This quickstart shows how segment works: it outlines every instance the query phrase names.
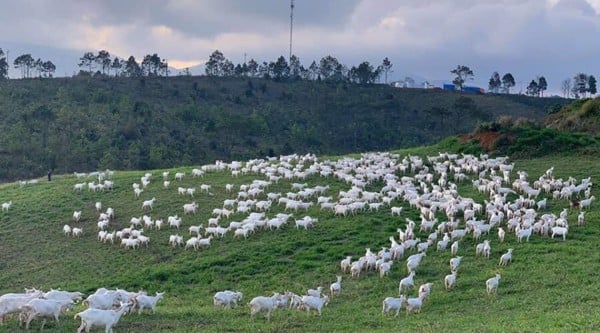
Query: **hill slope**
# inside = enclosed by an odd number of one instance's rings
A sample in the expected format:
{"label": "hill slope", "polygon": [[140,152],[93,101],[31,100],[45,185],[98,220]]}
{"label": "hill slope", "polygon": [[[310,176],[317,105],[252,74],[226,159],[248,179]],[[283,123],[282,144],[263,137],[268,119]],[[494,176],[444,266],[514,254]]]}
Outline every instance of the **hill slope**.
{"label": "hill slope", "polygon": [[546,118],[545,122],[548,127],[560,130],[574,132],[583,132],[591,135],[598,136],[600,135],[600,97],[592,99],[592,98],[577,100],[570,104],[565,106],[557,112],[553,113]]}
{"label": "hill slope", "polygon": [[[476,241],[469,235],[460,244],[459,253],[463,258],[455,290],[446,292],[441,282],[448,272],[449,252],[430,249],[416,272],[416,284],[434,282],[433,290],[421,313],[396,319],[381,316],[381,301],[388,296],[397,296],[399,280],[407,274],[403,260],[394,264],[390,276],[382,279],[374,272],[363,273],[359,279],[343,274],[342,295],[332,300],[320,317],[286,309],[276,310],[270,323],[259,317],[252,322],[246,305],[233,310],[214,309],[211,296],[218,290],[230,289],[244,291],[244,304],[255,296],[290,290],[299,294],[321,285],[326,289],[339,273],[339,261],[349,254],[356,260],[370,247],[374,252],[390,244],[388,237],[398,238],[397,228],[406,228],[406,217],[420,222],[419,211],[400,198],[390,205],[404,207],[400,217],[392,217],[386,204],[377,211],[367,210],[343,217],[315,207],[295,213],[291,221],[280,230],[260,230],[245,240],[235,239],[229,234],[222,240],[213,240],[211,247],[197,252],[167,245],[169,234],[178,233],[188,238],[187,226],[207,223],[213,209],[222,207],[224,199],[236,197],[241,185],[267,178],[264,174],[253,172],[233,178],[228,170],[207,172],[204,178],[191,178],[190,168],[170,169],[170,179],[177,170],[188,173],[181,182],[172,180],[170,189],[163,188],[160,170],[149,171],[154,177],[139,199],[135,199],[131,184],[139,181],[144,171],[117,171],[114,176],[115,190],[105,192],[73,191],[73,185],[83,181],[68,175],[20,188],[16,183],[0,187],[0,202],[13,201],[12,209],[0,215],[0,250],[3,255],[0,293],[19,292],[23,287],[60,288],[90,293],[100,287],[166,292],[155,315],[127,316],[116,327],[116,331],[179,332],[197,331],[222,332],[287,331],[292,332],[386,332],[404,330],[463,332],[467,331],[522,332],[525,326],[530,331],[594,331],[600,324],[600,303],[595,295],[600,291],[600,282],[596,279],[599,248],[597,240],[600,227],[594,222],[599,216],[595,201],[585,217],[590,222],[582,226],[576,226],[576,210],[569,211],[568,219],[571,226],[566,242],[533,235],[529,242],[518,243],[513,233],[508,233],[505,243],[498,243],[495,231],[483,238],[491,240],[492,252],[490,260],[475,256]],[[97,201],[116,210],[116,220],[110,223],[109,231],[128,226],[131,216],[151,215],[154,220],[177,214],[183,217],[183,229],[144,230],[151,239],[149,247],[132,250],[96,241],[97,214],[93,205]],[[338,169],[348,176],[368,170],[381,171],[393,165],[401,165],[405,156],[437,152],[438,146],[403,151],[395,163],[385,159],[393,156],[366,155],[336,160],[278,162],[273,168],[285,175],[285,169],[300,171]],[[572,175],[578,181],[589,176],[594,180],[600,177],[599,171],[588,166],[600,163],[596,156],[579,161],[557,155],[539,159],[516,161],[512,177],[520,170],[528,171],[530,179],[538,179],[550,166],[554,166],[554,177],[565,179]],[[332,176],[309,175],[306,179],[281,180],[266,187],[265,192],[283,193],[292,192],[291,182],[306,183],[310,189],[320,184],[330,186],[323,195],[338,200],[340,191],[349,192],[351,185]],[[80,238],[67,237],[61,232],[64,224],[74,225],[70,216],[74,210],[82,210],[84,235]],[[459,197],[470,197],[480,204],[489,196],[477,193],[469,181],[458,183]],[[497,295],[486,296],[484,281],[499,271],[502,277]],[[313,229],[295,229],[292,221],[305,215],[319,218]],[[49,329],[58,332],[73,332],[78,323],[66,317],[59,325],[48,323]],[[509,248],[514,248],[514,261],[508,267],[498,268],[498,258]],[[540,213],[557,213],[570,205],[564,200],[550,200],[548,208]],[[380,192],[384,184],[380,178],[365,186],[363,194]],[[198,215],[183,215],[182,205],[194,201],[200,206]],[[15,319],[8,319],[0,332],[19,332]],[[177,194],[177,187],[198,188],[194,198]],[[141,210],[141,202],[152,197],[157,199],[152,211]],[[267,213],[268,218],[285,211],[283,206],[275,204]],[[241,213],[220,221],[225,227],[231,221],[241,221],[246,215]],[[211,185],[211,195],[198,191],[201,184]],[[226,183],[236,184],[234,193],[225,192]],[[416,231],[417,237],[426,240],[428,232]],[[262,193],[255,199],[264,201],[267,193]],[[440,211],[436,217],[441,221],[447,220]],[[410,175],[397,170],[396,176]],[[516,200],[519,196],[509,195],[509,200]],[[306,201],[317,202],[315,195]],[[407,293],[414,298],[416,289]],[[259,170],[271,170],[264,164]]]}
{"label": "hill slope", "polygon": [[217,159],[233,160],[300,152],[333,154],[390,149],[430,144],[448,135],[468,132],[479,122],[488,121],[505,114],[541,120],[552,107],[564,105],[569,100],[497,95],[469,95],[435,90],[399,89],[381,85],[360,86],[343,83],[297,81],[284,82],[256,79],[193,77],[147,78],[77,78],[14,80],[0,82],[0,181],[13,180],[43,175],[51,168],[57,173],[103,169],[146,169],[208,163]]}

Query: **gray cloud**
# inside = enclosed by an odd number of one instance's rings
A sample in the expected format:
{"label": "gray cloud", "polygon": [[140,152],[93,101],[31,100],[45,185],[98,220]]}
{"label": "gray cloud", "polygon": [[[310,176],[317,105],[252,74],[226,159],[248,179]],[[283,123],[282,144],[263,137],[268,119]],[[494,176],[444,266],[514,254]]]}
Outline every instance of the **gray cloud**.
{"label": "gray cloud", "polygon": [[[578,72],[594,73],[600,48],[597,37],[600,33],[600,1],[595,0],[351,0],[296,0],[294,27],[294,51],[306,65],[330,53],[350,66],[365,60],[378,65],[385,56],[394,62],[394,78],[413,75],[433,80],[451,80],[449,70],[460,64],[468,65],[475,71],[476,79],[473,83],[485,86],[492,71],[510,72],[520,81],[527,82],[539,75],[546,75],[550,88],[558,92],[561,80]],[[105,49],[124,57],[132,54],[137,57],[156,52],[182,66],[190,66],[204,61],[213,50],[219,49],[234,62],[242,62],[245,54],[260,61],[269,61],[288,53],[289,21],[289,1],[285,0],[128,0],[25,0],[5,3],[0,14],[3,30],[0,40],[49,46],[83,51]]]}

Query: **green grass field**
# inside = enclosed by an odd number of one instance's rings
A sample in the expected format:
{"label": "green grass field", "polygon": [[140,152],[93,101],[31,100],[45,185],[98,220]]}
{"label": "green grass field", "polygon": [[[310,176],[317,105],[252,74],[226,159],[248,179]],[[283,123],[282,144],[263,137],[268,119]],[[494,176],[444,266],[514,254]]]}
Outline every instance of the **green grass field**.
{"label": "green grass field", "polygon": [[[191,178],[191,168],[170,169],[170,178],[177,171],[186,171],[183,182],[172,181],[169,189],[163,189],[161,170],[150,170],[154,179],[139,199],[135,198],[131,184],[139,181],[146,171],[129,172],[115,171],[115,191],[99,193],[72,191],[73,185],[81,181],[70,175],[55,176],[51,182],[41,178],[38,185],[21,187],[14,183],[0,185],[0,202],[13,201],[11,210],[0,213],[0,293],[21,292],[24,287],[57,288],[90,294],[100,287],[165,292],[165,299],[159,303],[156,314],[126,315],[115,327],[115,332],[573,332],[600,331],[600,254],[598,205],[595,201],[586,216],[587,224],[576,226],[577,209],[569,213],[570,230],[566,242],[533,235],[529,242],[517,243],[514,233],[507,233],[506,242],[499,245],[494,229],[489,237],[492,248],[491,260],[475,257],[476,242],[469,236],[460,243],[459,255],[463,256],[456,288],[448,293],[443,286],[443,278],[449,271],[450,251],[438,252],[431,248],[416,272],[416,285],[433,281],[433,291],[419,315],[381,316],[381,302],[387,296],[397,297],[399,280],[407,275],[404,261],[396,262],[389,277],[381,279],[376,272],[363,273],[357,280],[343,273],[342,295],[332,300],[321,316],[288,309],[275,310],[269,323],[261,315],[252,321],[247,303],[254,297],[289,290],[301,295],[309,288],[328,287],[340,273],[339,261],[349,254],[356,260],[369,246],[374,252],[389,244],[389,236],[397,237],[396,228],[405,226],[405,216],[418,220],[418,212],[401,201],[392,204],[405,206],[401,217],[391,217],[389,205],[378,212],[363,212],[351,217],[338,217],[315,208],[295,214],[296,219],[308,214],[320,220],[312,230],[296,230],[292,221],[280,231],[258,231],[246,240],[233,238],[231,233],[222,240],[214,239],[211,247],[197,252],[168,246],[169,235],[177,233],[188,238],[189,225],[206,224],[213,208],[220,208],[224,199],[236,196],[225,192],[225,183],[246,184],[265,177],[253,174],[232,178],[229,172],[210,172],[203,178]],[[184,217],[182,229],[145,230],[144,234],[151,238],[150,247],[131,250],[97,241],[96,223],[98,215],[93,206],[96,201],[116,210],[116,218],[108,230],[127,227],[131,217],[146,213],[155,219],[177,214]],[[580,179],[591,176],[593,182],[600,178],[600,157],[579,158],[552,156],[538,159],[515,161],[515,170],[526,170],[532,182],[553,165],[555,177]],[[214,293],[225,288],[244,292],[242,306],[232,310],[216,309],[211,302]],[[50,332],[75,332],[80,323],[71,317],[85,307],[80,304],[57,324],[49,321],[45,329]],[[64,224],[76,225],[70,220],[74,210],[83,210],[82,226],[85,234],[80,238],[66,237],[61,230]],[[350,184],[314,176],[305,181],[309,186],[331,185],[326,195],[337,197],[338,191],[350,189]],[[503,274],[497,295],[487,296],[484,282],[497,272]],[[459,193],[482,203],[484,199],[467,181],[459,185]],[[16,317],[6,317],[0,332],[20,332]],[[290,192],[292,182],[283,180],[270,186],[265,192]],[[506,267],[498,268],[499,256],[514,247],[513,263]],[[193,201],[199,203],[199,214],[183,215],[182,205]],[[436,146],[398,152],[404,154],[437,154]],[[569,202],[550,200],[547,212],[559,213]],[[177,186],[198,188],[194,199],[177,194]],[[141,211],[142,201],[153,197],[157,199],[152,211]],[[211,184],[213,196],[199,192],[199,184]],[[283,211],[283,206],[274,206],[266,215],[271,216]],[[381,182],[366,187],[372,192],[382,187]],[[244,216],[238,213],[228,221],[240,221]],[[39,320],[31,325],[39,331]],[[415,298],[416,288],[409,295]]]}

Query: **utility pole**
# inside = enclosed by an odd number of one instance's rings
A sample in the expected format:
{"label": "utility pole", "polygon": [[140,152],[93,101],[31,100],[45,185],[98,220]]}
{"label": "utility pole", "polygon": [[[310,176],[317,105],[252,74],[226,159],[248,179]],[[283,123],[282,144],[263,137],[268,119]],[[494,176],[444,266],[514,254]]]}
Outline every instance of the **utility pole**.
{"label": "utility pole", "polygon": [[10,71],[9,53],[9,52],[8,48],[6,51],[6,57],[7,67],[8,65],[7,70],[7,79],[11,78],[10,77],[9,73]]}
{"label": "utility pole", "polygon": [[291,0],[290,9],[290,39],[289,52],[289,56],[288,61],[292,60],[291,59],[292,53],[292,41],[293,23],[293,16],[294,4],[294,0]]}

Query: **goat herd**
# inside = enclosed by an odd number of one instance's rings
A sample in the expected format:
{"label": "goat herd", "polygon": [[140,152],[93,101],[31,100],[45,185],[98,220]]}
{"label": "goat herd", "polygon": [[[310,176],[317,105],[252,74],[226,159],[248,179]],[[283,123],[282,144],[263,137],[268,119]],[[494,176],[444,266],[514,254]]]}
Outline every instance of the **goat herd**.
{"label": "goat herd", "polygon": [[[468,235],[477,242],[483,237],[491,237],[492,230],[497,233],[498,242],[504,242],[506,233],[514,233],[517,242],[528,241],[532,235],[567,238],[569,229],[568,208],[557,216],[546,209],[548,200],[565,200],[580,209],[576,224],[585,224],[585,210],[589,209],[595,197],[591,193],[592,179],[559,179],[553,176],[553,167],[531,182],[525,171],[513,171],[514,165],[505,157],[491,158],[486,155],[475,156],[444,153],[424,158],[386,153],[369,153],[357,158],[344,158],[334,161],[319,161],[315,155],[292,155],[230,163],[217,162],[191,171],[191,177],[201,179],[209,172],[231,172],[232,178],[251,173],[262,178],[243,185],[226,184],[224,190],[230,198],[214,210],[206,225],[190,225],[188,240],[178,234],[171,234],[168,239],[169,246],[196,250],[210,246],[212,237],[224,238],[230,232],[234,238],[246,238],[260,230],[277,230],[288,223],[293,214],[303,214],[314,206],[320,211],[319,216],[332,216],[340,218],[371,211],[389,210],[393,218],[400,218],[407,210],[416,211],[421,221],[404,218],[407,223],[388,239],[391,245],[373,253],[368,247],[364,255],[354,260],[351,255],[339,261],[341,273],[357,279],[363,272],[374,271],[382,278],[389,276],[392,266],[406,256],[407,275],[399,281],[399,297],[385,297],[382,303],[382,314],[394,311],[396,316],[403,307],[407,313],[420,311],[431,291],[433,281],[414,287],[416,271],[431,248],[451,252],[450,271],[442,283],[448,291],[455,287],[462,256],[458,256],[461,241]],[[90,308],[77,314],[83,320],[77,332],[101,325],[108,333],[124,312],[147,308],[154,309],[163,295],[149,296],[142,292],[133,293],[122,290],[107,290],[102,288],[85,300]],[[54,290],[46,293],[35,290],[22,294],[7,294],[0,297],[0,316],[15,312],[26,326],[35,318],[53,318],[57,321],[61,310],[82,299],[82,294]],[[108,232],[115,215],[114,208],[103,209],[99,200],[94,206],[99,215],[97,226],[99,241],[112,244],[119,239],[121,246],[132,249],[150,246],[150,238],[144,234],[144,229],[162,230],[163,224],[171,230],[182,227],[182,218],[176,214],[168,217],[165,223],[146,214],[132,217],[128,227]],[[273,310],[283,307],[316,311],[320,315],[324,305],[342,292],[342,275],[338,275],[327,296],[321,287],[308,290],[305,296],[288,291],[268,296],[256,296],[249,303],[252,318],[262,311],[268,321]],[[113,171],[74,174],[76,179],[93,177],[95,181],[75,183],[72,191],[109,191],[114,188]],[[243,297],[243,292],[226,290],[215,293],[213,300],[215,306],[229,308],[236,307]],[[470,178],[474,189],[490,198],[483,203],[459,195],[457,184]],[[328,195],[329,186],[309,186],[305,181],[316,181],[320,178],[332,182],[332,178],[346,184],[348,190]],[[84,232],[79,223],[83,212],[79,210],[72,214],[73,225],[63,225],[63,234],[78,237]],[[139,199],[155,176],[147,172],[138,183],[132,184],[134,197]],[[181,182],[188,175],[178,171],[172,179],[166,170],[162,175],[163,187],[168,190],[173,182]],[[291,182],[291,191],[286,193],[265,192],[269,186],[282,180]],[[295,221],[296,228],[309,229],[319,222],[318,218],[307,215]],[[499,289],[501,275],[497,274],[482,283],[489,295]],[[490,257],[491,249],[489,238],[476,245],[476,256]],[[194,198],[196,187],[179,187],[176,195]],[[198,206],[195,201],[183,205],[183,216],[196,214]],[[506,266],[512,262],[513,248],[500,257],[498,266]],[[142,201],[141,208],[144,213],[152,211],[157,198]],[[200,192],[212,195],[213,185],[200,184]],[[269,217],[270,210],[278,205],[284,211]],[[2,204],[2,211],[7,213],[13,205],[11,201]],[[407,295],[413,288],[419,293],[415,298]],[[244,217],[239,221],[228,221],[233,216]],[[355,253],[357,249],[348,249],[348,253]]]}

